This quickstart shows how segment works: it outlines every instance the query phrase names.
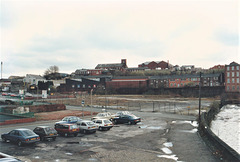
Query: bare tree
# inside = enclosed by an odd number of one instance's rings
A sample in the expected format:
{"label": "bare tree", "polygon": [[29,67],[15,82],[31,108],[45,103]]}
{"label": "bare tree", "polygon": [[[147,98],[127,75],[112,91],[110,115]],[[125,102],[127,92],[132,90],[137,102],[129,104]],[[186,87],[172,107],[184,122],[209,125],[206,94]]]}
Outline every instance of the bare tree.
{"label": "bare tree", "polygon": [[55,65],[54,66],[50,66],[46,71],[45,69],[44,76],[47,80],[48,79],[57,79],[55,78],[59,77],[59,67]]}

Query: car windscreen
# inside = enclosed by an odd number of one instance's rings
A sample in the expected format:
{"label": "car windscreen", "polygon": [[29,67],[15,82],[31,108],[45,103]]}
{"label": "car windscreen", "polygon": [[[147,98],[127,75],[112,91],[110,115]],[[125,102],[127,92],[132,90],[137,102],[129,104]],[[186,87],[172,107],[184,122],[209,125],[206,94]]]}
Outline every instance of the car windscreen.
{"label": "car windscreen", "polygon": [[56,130],[52,129],[54,128],[49,127],[45,128],[46,133],[47,132],[52,132]]}
{"label": "car windscreen", "polygon": [[30,136],[37,135],[35,133],[29,130],[23,130],[25,131],[21,131],[24,137],[25,136]]}
{"label": "car windscreen", "polygon": [[107,124],[112,123],[108,120],[104,120],[104,123]]}
{"label": "car windscreen", "polygon": [[129,118],[133,119],[137,119],[138,117],[134,115],[130,115],[132,116],[129,116]]}
{"label": "car windscreen", "polygon": [[78,128],[77,125],[72,125],[71,124],[70,129],[74,129]]}
{"label": "car windscreen", "polygon": [[94,125],[95,123],[91,121],[92,122],[86,122],[87,125]]}
{"label": "car windscreen", "polygon": [[68,117],[67,117],[66,117],[61,120],[63,121],[68,121],[72,119]]}

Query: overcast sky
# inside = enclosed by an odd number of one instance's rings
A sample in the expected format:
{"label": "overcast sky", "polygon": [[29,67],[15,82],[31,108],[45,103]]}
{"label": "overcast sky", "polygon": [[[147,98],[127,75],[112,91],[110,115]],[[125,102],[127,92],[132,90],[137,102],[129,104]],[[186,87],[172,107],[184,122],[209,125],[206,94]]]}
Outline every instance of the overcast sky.
{"label": "overcast sky", "polygon": [[1,55],[0,59],[3,63],[3,79],[13,75],[25,76],[27,74],[36,74],[43,75],[44,71],[51,66],[55,65],[59,67],[60,72],[70,73],[83,68],[94,69],[98,64],[109,63],[120,63],[121,59],[127,59],[127,63],[128,67],[136,67],[140,64],[147,61],[169,61],[173,65],[194,65],[197,67],[208,68],[219,64],[223,65],[231,63],[233,61],[240,63],[239,44],[239,16],[240,7],[239,0],[156,0],[152,1],[146,0],[111,0],[107,1],[97,0],[1,0]]}

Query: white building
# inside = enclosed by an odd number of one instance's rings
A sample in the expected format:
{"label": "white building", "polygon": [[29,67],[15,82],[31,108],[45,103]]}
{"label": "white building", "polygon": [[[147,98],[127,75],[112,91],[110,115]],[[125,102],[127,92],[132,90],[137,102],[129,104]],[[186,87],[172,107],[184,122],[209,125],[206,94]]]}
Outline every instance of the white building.
{"label": "white building", "polygon": [[43,79],[43,77],[39,75],[27,74],[25,78],[24,77],[23,82],[28,84],[32,85],[36,84],[34,85],[38,85],[38,82],[41,81],[46,81],[44,77]]}

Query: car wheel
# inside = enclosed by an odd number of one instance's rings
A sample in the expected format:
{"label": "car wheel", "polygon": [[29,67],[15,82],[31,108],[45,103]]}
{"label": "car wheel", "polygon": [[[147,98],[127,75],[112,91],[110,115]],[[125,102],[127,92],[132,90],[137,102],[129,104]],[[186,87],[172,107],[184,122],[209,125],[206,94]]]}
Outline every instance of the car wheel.
{"label": "car wheel", "polygon": [[17,144],[18,146],[22,146],[23,143],[19,140],[18,139]]}
{"label": "car wheel", "polygon": [[75,137],[79,134],[77,133],[75,133],[74,136]]}
{"label": "car wheel", "polygon": [[99,130],[102,131],[104,129],[101,127],[99,127]]}
{"label": "car wheel", "polygon": [[117,120],[114,120],[114,124],[117,124]]}
{"label": "car wheel", "polygon": [[133,123],[130,121],[127,123],[130,125]]}
{"label": "car wheel", "polygon": [[65,133],[64,136],[67,137],[68,135],[68,133]]}
{"label": "car wheel", "polygon": [[85,134],[88,132],[84,129],[83,132]]}
{"label": "car wheel", "polygon": [[53,139],[54,142],[56,139],[56,137],[51,138]]}

